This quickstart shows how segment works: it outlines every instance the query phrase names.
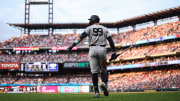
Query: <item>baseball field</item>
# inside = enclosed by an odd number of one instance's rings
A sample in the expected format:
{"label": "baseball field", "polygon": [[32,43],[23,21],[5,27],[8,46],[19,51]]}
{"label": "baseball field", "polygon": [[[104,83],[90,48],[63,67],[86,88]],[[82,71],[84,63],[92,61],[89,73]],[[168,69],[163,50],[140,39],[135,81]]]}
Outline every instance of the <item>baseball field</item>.
{"label": "baseball field", "polygon": [[111,96],[105,97],[102,93],[100,97],[101,98],[93,98],[93,95],[95,94],[49,94],[25,93],[19,94],[15,93],[11,94],[5,94],[1,93],[0,96],[0,101],[180,101],[180,92],[157,92],[153,93],[114,93],[109,95]]}

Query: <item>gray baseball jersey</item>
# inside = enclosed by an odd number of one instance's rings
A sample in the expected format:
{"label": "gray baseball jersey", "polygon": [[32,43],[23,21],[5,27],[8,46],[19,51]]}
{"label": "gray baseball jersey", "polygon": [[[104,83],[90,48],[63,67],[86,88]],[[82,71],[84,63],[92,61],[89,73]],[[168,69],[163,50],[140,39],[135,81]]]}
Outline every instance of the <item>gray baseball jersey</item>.
{"label": "gray baseball jersey", "polygon": [[106,45],[107,43],[106,39],[110,36],[109,32],[107,28],[103,26],[98,24],[99,25],[96,24],[94,24],[90,26],[85,29],[85,33],[86,31],[88,38],[89,36],[89,43],[90,47],[92,45]]}
{"label": "gray baseball jersey", "polygon": [[90,45],[89,52],[89,57],[91,72],[94,73],[99,73],[100,71],[100,69],[102,69],[106,71],[107,62],[106,58],[107,50],[105,46],[107,43],[107,39],[110,35],[110,34],[107,28],[101,25],[97,24],[94,24],[90,26],[85,29],[85,33],[86,32],[89,39],[89,47]]}

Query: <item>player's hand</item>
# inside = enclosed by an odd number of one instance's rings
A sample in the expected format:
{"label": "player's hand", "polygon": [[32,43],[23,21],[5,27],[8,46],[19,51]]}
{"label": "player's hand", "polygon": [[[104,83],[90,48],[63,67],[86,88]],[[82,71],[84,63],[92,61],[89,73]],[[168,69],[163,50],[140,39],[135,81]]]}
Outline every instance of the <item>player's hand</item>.
{"label": "player's hand", "polygon": [[111,58],[110,57],[109,61],[115,60],[119,55],[116,54],[116,52],[113,52]]}
{"label": "player's hand", "polygon": [[72,48],[74,47],[71,46],[66,49],[68,52],[72,51]]}

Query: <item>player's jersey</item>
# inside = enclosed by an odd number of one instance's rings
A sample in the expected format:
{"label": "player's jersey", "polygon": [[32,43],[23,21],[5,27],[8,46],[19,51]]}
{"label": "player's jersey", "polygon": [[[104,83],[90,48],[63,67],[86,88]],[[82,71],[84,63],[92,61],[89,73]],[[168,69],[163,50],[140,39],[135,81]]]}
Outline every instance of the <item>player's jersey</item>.
{"label": "player's jersey", "polygon": [[88,38],[89,36],[88,40],[89,38],[89,43],[90,47],[92,45],[100,45],[98,46],[102,45],[106,45],[107,43],[106,39],[110,36],[110,34],[107,28],[101,25],[97,24],[94,24],[90,26],[85,29],[85,33],[86,31]]}

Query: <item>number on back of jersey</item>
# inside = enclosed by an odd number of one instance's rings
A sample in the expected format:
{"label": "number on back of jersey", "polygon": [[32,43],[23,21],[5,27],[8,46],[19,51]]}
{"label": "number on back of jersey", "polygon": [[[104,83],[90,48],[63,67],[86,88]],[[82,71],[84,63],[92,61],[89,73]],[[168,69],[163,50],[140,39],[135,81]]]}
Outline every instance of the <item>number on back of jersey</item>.
{"label": "number on back of jersey", "polygon": [[103,34],[103,29],[101,28],[93,28],[93,35],[95,36],[99,36],[97,35],[102,36]]}

